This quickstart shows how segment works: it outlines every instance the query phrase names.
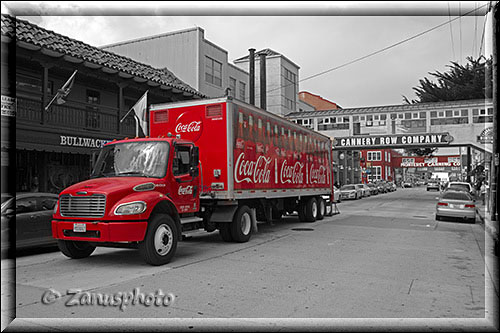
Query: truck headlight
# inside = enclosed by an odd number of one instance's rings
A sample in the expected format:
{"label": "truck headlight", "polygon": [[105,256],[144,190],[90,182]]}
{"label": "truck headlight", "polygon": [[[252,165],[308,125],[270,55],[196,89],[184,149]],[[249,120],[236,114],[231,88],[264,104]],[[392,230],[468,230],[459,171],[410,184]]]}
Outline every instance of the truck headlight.
{"label": "truck headlight", "polygon": [[115,209],[114,214],[117,215],[131,215],[140,214],[144,212],[146,210],[147,206],[145,202],[141,201],[137,201],[135,202],[125,203],[120,205]]}
{"label": "truck headlight", "polygon": [[59,200],[57,200],[55,205],[54,206],[53,214],[56,214],[57,213]]}

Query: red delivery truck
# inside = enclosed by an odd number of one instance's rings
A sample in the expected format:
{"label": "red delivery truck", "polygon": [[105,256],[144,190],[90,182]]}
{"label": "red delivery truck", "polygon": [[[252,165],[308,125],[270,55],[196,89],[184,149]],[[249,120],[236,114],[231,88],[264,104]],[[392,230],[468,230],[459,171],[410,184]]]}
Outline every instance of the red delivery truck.
{"label": "red delivery truck", "polygon": [[146,262],[153,265],[167,264],[174,255],[179,241],[185,231],[203,229],[209,232],[219,230],[222,240],[230,242],[248,242],[259,221],[268,221],[281,218],[284,214],[298,212],[300,221],[313,222],[323,218],[333,197],[332,144],[330,138],[256,107],[228,97],[214,99],[150,105],[150,137],[111,141],[103,147],[95,164],[90,179],[70,186],[61,192],[53,214],[52,231],[63,254],[71,258],[81,258],[89,256],[97,246],[136,247]]}

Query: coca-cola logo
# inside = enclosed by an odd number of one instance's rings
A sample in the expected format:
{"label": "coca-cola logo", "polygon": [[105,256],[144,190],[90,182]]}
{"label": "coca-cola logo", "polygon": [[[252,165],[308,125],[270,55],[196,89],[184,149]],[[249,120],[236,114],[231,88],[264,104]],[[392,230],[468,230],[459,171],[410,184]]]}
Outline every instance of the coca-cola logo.
{"label": "coca-cola logo", "polygon": [[203,130],[203,122],[199,114],[192,111],[187,111],[183,113],[176,119],[175,132],[176,135],[180,135],[182,139],[190,140],[195,142],[201,137]]}
{"label": "coca-cola logo", "polygon": [[189,185],[185,187],[179,186],[178,190],[178,194],[179,196],[184,195],[192,195],[193,193],[193,186]]}
{"label": "coca-cola logo", "polygon": [[261,156],[255,161],[245,160],[245,153],[241,153],[236,160],[234,173],[235,181],[238,183],[244,182],[258,184],[269,183],[270,179],[271,171],[271,158]]}
{"label": "coca-cola logo", "polygon": [[302,184],[304,179],[303,164],[299,162],[297,162],[293,165],[288,165],[286,160],[284,161],[283,161],[281,169],[280,180],[282,184],[287,183],[298,184]]}
{"label": "coca-cola logo", "polygon": [[310,184],[326,184],[326,180],[327,174],[326,169],[323,165],[319,165],[321,166],[315,168],[314,164],[312,164],[309,172]]}
{"label": "coca-cola logo", "polygon": [[182,133],[199,132],[201,129],[201,121],[193,121],[188,124],[178,123],[175,129],[175,132],[178,134]]}

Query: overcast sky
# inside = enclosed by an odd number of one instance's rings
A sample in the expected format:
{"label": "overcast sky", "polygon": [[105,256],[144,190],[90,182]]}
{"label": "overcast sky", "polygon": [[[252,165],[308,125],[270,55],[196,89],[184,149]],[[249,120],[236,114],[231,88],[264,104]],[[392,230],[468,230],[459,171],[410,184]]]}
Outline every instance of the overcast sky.
{"label": "overcast sky", "polygon": [[[413,90],[424,77],[432,78],[428,73],[447,70],[453,60],[465,65],[467,57],[491,52],[491,36],[488,30],[491,21],[485,19],[488,2],[311,2],[186,2],[137,2],[134,6],[127,2],[8,2],[2,2],[2,13],[9,12],[42,27],[97,47],[108,44],[190,28],[197,26],[204,29],[206,39],[227,51],[230,62],[248,54],[248,48],[262,49],[269,48],[280,53],[300,67],[299,76],[299,90],[319,95],[346,108],[354,107],[402,104],[404,95],[410,100],[416,98]],[[462,16],[477,9],[478,15]]]}

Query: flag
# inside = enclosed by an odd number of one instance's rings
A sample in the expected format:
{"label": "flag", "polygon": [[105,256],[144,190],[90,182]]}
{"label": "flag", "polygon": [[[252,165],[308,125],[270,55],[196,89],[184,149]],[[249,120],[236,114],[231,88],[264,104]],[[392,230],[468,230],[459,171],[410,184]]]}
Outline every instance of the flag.
{"label": "flag", "polygon": [[147,121],[147,94],[148,90],[136,103],[132,108],[134,111],[145,136],[149,135],[148,134]]}
{"label": "flag", "polygon": [[66,103],[65,99],[68,95],[70,92],[74,82],[75,76],[77,72],[77,70],[75,70],[71,76],[62,87],[58,90],[56,94],[53,98],[45,108],[45,110],[48,110],[51,105],[54,101],[59,105]]}

